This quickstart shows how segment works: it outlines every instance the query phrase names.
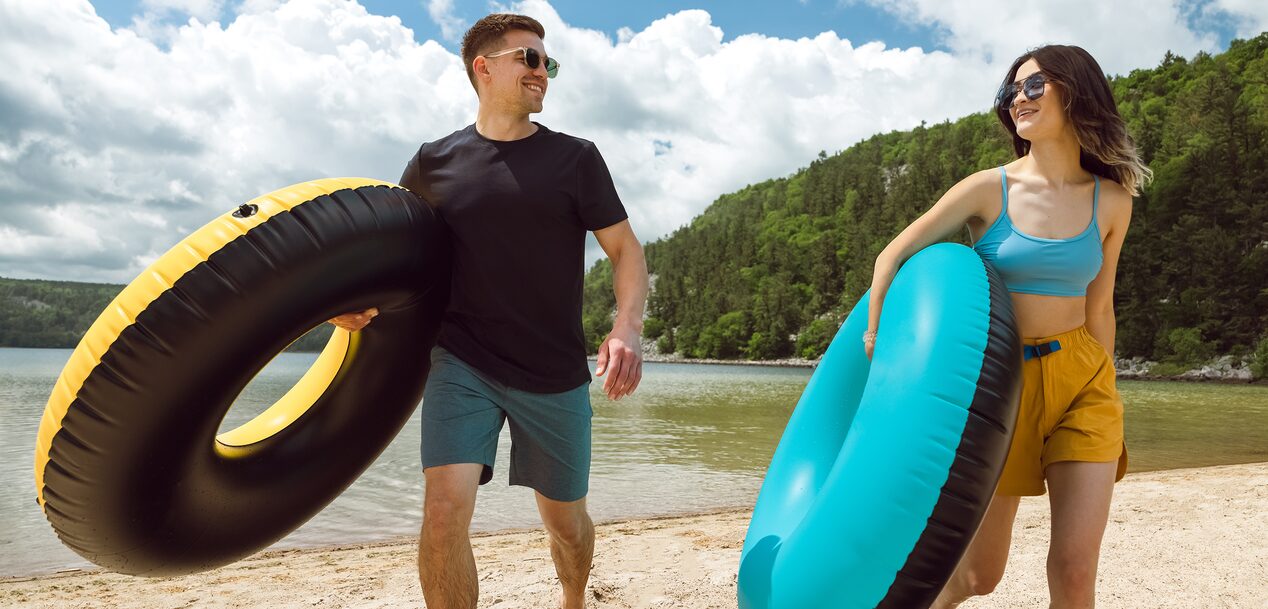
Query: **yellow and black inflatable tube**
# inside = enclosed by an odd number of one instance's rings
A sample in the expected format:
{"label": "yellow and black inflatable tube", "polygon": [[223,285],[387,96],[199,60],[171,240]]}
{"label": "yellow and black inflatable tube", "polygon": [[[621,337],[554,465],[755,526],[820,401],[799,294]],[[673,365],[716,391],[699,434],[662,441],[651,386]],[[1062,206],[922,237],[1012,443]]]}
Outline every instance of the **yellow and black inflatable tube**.
{"label": "yellow and black inflatable tube", "polygon": [[[118,572],[152,576],[192,573],[227,564],[265,547],[302,524],[342,492],[377,457],[404,424],[420,400],[449,287],[449,242],[443,222],[420,198],[396,185],[365,179],[327,179],[295,185],[252,200],[203,227],[166,253],[120,293],[85,334],[56,384],[41,421],[35,456],[37,499],[64,544],[94,563]],[[217,436],[220,423],[241,390],[278,353],[305,332],[337,314],[375,306],[381,314],[361,332],[336,331],[314,365],[285,397],[247,424]]]}

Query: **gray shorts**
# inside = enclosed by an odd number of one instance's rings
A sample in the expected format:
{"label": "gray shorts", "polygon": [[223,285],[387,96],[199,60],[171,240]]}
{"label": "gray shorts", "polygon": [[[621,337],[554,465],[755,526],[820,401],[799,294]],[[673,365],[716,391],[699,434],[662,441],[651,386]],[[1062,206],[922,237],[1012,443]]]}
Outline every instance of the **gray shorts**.
{"label": "gray shorts", "polygon": [[553,501],[573,501],[586,497],[591,456],[591,408],[588,383],[561,393],[532,393],[505,386],[477,370],[442,348],[436,346],[431,353],[431,369],[423,397],[421,455],[423,468],[458,463],[479,463],[485,465],[479,484],[491,481],[499,436],[504,420],[510,420],[511,446],[509,484],[531,487]]}

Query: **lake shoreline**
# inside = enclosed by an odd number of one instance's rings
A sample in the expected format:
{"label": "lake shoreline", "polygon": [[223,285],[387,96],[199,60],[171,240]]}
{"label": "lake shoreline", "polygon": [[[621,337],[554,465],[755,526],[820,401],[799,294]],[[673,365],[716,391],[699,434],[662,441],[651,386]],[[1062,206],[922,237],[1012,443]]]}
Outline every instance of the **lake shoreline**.
{"label": "lake shoreline", "polygon": [[[1188,370],[1178,375],[1154,375],[1147,372],[1148,368],[1159,363],[1134,358],[1116,360],[1117,379],[1122,380],[1167,381],[1239,385],[1268,385],[1268,378],[1251,378],[1247,363],[1234,367],[1225,366],[1221,369],[1214,369],[1209,364]],[[820,359],[788,358],[769,360],[733,360],[702,358],[691,358],[644,353],[644,362],[664,364],[690,364],[815,369]],[[54,347],[0,347],[0,349],[28,349],[71,350],[70,348]],[[289,353],[316,355],[320,351],[285,351]],[[1232,356],[1224,356],[1211,361],[1216,363],[1231,360]],[[589,354],[586,361],[596,363],[596,358]]]}
{"label": "lake shoreline", "polygon": [[[1268,378],[1255,379],[1250,376],[1248,365],[1217,370],[1208,365],[1186,371],[1179,375],[1154,375],[1147,372],[1148,368],[1158,363],[1132,359],[1120,359],[1115,362],[1118,380],[1167,381],[1240,385],[1268,385]],[[730,365],[742,366],[815,369],[818,365],[819,359],[790,358],[771,360],[732,360],[697,358],[644,354],[644,362],[666,364]],[[587,356],[588,362],[596,362],[595,356]],[[1231,359],[1230,355],[1214,361]]]}
{"label": "lake shoreline", "polygon": [[[1098,596],[1103,605],[1127,609],[1248,607],[1268,596],[1268,529],[1244,526],[1268,511],[1268,462],[1129,474],[1116,488],[1098,576]],[[92,569],[31,577],[0,577],[0,604],[150,609],[243,606],[296,607],[423,607],[415,568],[416,540],[401,540],[328,547],[266,551],[215,571],[175,578],[135,578]],[[733,609],[736,596],[736,570],[752,508],[743,507],[690,514],[598,522],[595,559],[587,596],[591,609],[646,608]],[[479,578],[481,608],[553,606],[559,592],[545,534],[537,527],[472,534]],[[1049,533],[1047,497],[1026,498],[1019,509],[1008,573],[994,594],[975,600],[975,609],[994,609],[1046,605],[1045,563]]]}

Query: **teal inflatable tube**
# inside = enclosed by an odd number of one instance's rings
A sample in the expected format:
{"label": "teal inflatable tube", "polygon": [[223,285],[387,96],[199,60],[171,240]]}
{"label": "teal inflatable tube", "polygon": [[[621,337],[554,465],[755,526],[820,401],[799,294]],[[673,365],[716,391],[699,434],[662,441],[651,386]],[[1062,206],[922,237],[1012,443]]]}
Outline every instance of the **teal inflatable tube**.
{"label": "teal inflatable tube", "polygon": [[869,363],[860,338],[867,326],[868,297],[866,293],[842,325],[799,400],[771,462],[756,504],[743,549],[737,585],[741,609],[868,608],[928,608],[954,569],[980,523],[1000,475],[1011,440],[1020,391],[1021,345],[1007,292],[995,271],[967,246],[940,243],[918,253],[903,265],[887,293],[873,358]]}

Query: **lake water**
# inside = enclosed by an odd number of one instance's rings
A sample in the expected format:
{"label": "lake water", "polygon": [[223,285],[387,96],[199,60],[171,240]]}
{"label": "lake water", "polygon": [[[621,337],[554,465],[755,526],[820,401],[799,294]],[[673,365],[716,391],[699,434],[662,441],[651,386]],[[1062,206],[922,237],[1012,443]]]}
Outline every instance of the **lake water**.
{"label": "lake water", "polygon": [[[812,371],[798,368],[649,363],[637,394],[611,403],[592,385],[594,450],[589,506],[596,521],[752,505],[783,427]],[[1119,387],[1127,407],[1127,432],[1132,471],[1268,461],[1268,387],[1122,380]],[[36,504],[33,479],[34,441],[48,394],[71,352],[67,350],[0,349],[0,576],[27,575],[92,565],[61,545]],[[384,540],[416,535],[421,513],[422,480],[418,451],[420,431],[417,411],[400,435],[362,477],[318,516],[278,543],[277,547],[298,547]],[[506,485],[510,431],[503,429],[493,482],[480,488],[473,529],[486,530],[538,525],[532,490]],[[225,430],[249,418],[282,395],[310,364],[316,354],[283,354],[274,360],[244,392],[226,420]]]}

